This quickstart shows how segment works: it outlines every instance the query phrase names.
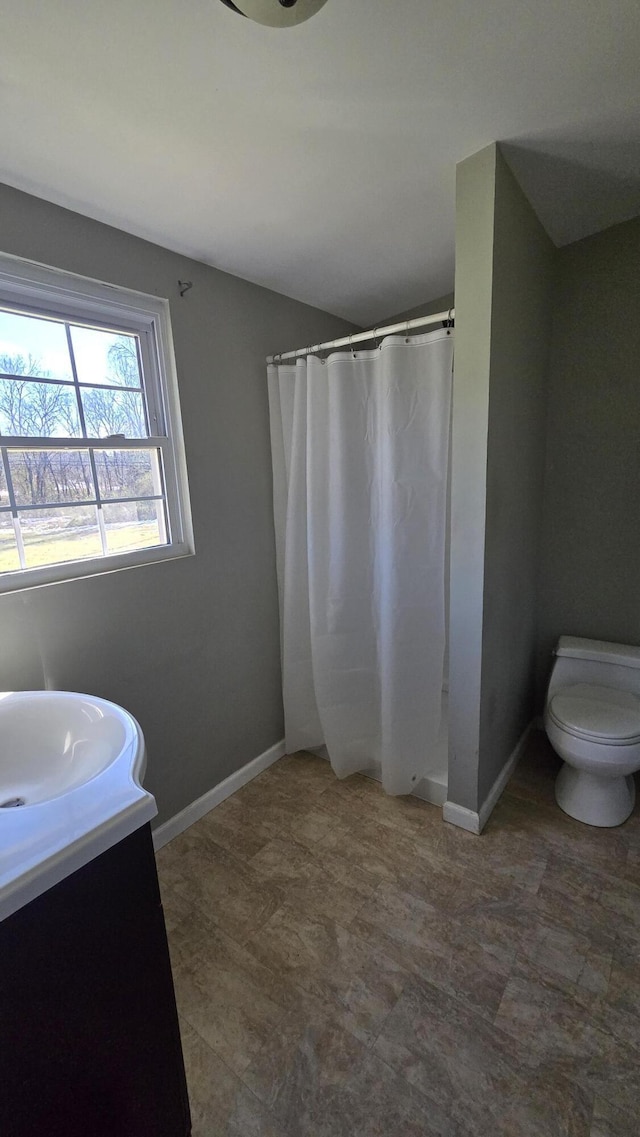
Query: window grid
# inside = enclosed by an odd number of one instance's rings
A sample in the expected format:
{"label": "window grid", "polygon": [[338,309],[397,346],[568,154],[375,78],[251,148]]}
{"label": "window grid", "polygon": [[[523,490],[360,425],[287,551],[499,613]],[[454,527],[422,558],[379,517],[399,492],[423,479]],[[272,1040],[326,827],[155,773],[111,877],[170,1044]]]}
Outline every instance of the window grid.
{"label": "window grid", "polygon": [[[64,329],[66,344],[72,375],[71,379],[6,372],[0,372],[0,381],[24,382],[73,389],[83,438],[89,437],[85,422],[84,405],[81,392],[102,391],[140,397],[145,434],[141,437],[150,437],[150,424],[153,420],[156,434],[164,435],[164,418],[156,402],[156,394],[153,388],[149,390],[144,381],[151,361],[146,334],[122,321],[122,325],[102,323],[94,320],[83,320],[80,316],[69,319],[52,311],[14,305],[0,300],[0,313],[57,324]],[[120,336],[125,336],[133,341],[135,348],[138,384],[88,382],[79,378],[73,341],[72,329],[81,329]]]}
{"label": "window grid", "polygon": [[[65,330],[72,372],[80,424],[83,438],[87,438],[86,420],[79,386],[77,369],[70,325],[65,322]],[[106,532],[100,498],[100,491],[93,449],[88,449],[89,459],[96,498],[96,512],[103,557],[108,555],[108,548]]]}
{"label": "window grid", "polygon": [[[13,336],[8,321],[4,350],[25,356],[21,375],[11,361],[0,375],[5,408],[0,435],[0,594],[193,555],[194,540],[168,299],[71,274],[0,253],[0,314],[54,322],[60,330],[49,336],[33,327],[34,335]],[[113,370],[107,357],[111,338],[128,336],[129,352],[115,358]],[[90,331],[106,333],[103,348],[92,350]],[[97,522],[102,514],[109,548],[105,556]],[[72,373],[66,327],[70,326],[76,375]],[[38,356],[50,347],[57,359],[41,362]],[[12,389],[15,379],[25,384],[24,390]],[[126,452],[149,451],[139,459]],[[114,382],[94,382],[94,377],[106,378]],[[38,509],[45,510],[40,523]]]}
{"label": "window grid", "polygon": [[[140,501],[163,501],[164,497],[160,494],[146,495],[142,493],[134,496],[106,498],[102,497],[99,504],[97,498],[88,498],[78,501],[54,501],[43,503],[19,504],[16,509],[21,513],[55,509],[58,505],[61,508],[84,508],[92,506],[103,505],[131,504]],[[0,513],[13,513],[10,506],[0,507]]]}
{"label": "window grid", "polygon": [[[101,494],[95,455],[97,449],[131,449],[121,444],[133,441],[117,434],[102,439],[91,439],[88,432],[81,391],[95,389],[136,393],[141,396],[146,436],[138,441],[150,450],[154,449],[161,456],[163,447],[156,444],[162,440],[151,438],[149,432],[149,413],[147,395],[144,385],[84,383],[79,380],[71,327],[76,326],[87,326],[97,330],[129,335],[135,340],[138,376],[143,376],[142,355],[139,335],[122,329],[108,328],[98,324],[83,325],[60,319],[56,321],[64,326],[72,379],[66,380],[22,374],[1,373],[0,378],[18,382],[46,383],[74,389],[79,424],[82,434],[79,438],[47,436],[37,440],[41,450],[61,448],[87,451],[95,497],[76,502],[58,501],[18,505],[15,492],[8,451],[25,452],[35,447],[23,445],[27,439],[4,439],[0,449],[9,502],[9,507],[0,507],[0,514],[11,514],[20,568],[17,572],[28,568],[19,513],[56,509],[94,508],[103,557],[111,556],[102,506],[134,503],[144,501],[161,501],[163,509],[158,512],[159,540],[158,545],[169,544],[169,533],[166,498],[161,471],[158,479],[152,462],[152,479],[160,482],[157,493],[110,498]],[[34,314],[12,309],[4,309],[21,314]],[[50,443],[55,441],[57,445],[50,447]]]}
{"label": "window grid", "polygon": [[[77,384],[72,380],[63,380],[44,376],[18,375],[11,373],[0,372],[0,380],[6,380],[21,381],[75,388]],[[78,388],[97,389],[109,391],[122,391],[140,394],[145,398],[145,392],[143,386],[134,386],[130,385],[122,386],[116,384],[86,383],[78,382]]]}
{"label": "window grid", "polygon": [[[10,506],[10,510],[12,518],[14,535],[16,542],[20,566],[21,570],[26,567],[26,560],[24,546],[21,529],[19,521],[13,484],[9,464],[7,447],[2,446],[0,450]],[[2,512],[9,512],[7,509]]]}
{"label": "window grid", "polygon": [[[103,510],[103,506],[134,504],[140,502],[162,502],[162,508],[158,513],[159,540],[156,547],[169,544],[169,530],[167,514],[166,495],[163,491],[161,470],[157,477],[152,463],[152,480],[161,482],[156,493],[131,496],[110,497],[101,494],[94,454],[94,449],[113,449],[113,440],[106,440],[107,446],[81,447],[88,452],[95,496],[81,501],[55,501],[40,503],[17,504],[9,456],[9,451],[23,452],[24,448],[16,445],[9,446],[5,445],[0,446],[0,453],[9,502],[8,506],[0,506],[0,515],[11,515],[19,562],[19,570],[4,570],[8,572],[26,570],[28,566],[20,518],[20,514],[51,510],[57,507],[65,510],[95,508],[96,518],[103,556],[113,555],[109,548]],[[159,449],[148,445],[152,440],[146,439],[148,449]]]}

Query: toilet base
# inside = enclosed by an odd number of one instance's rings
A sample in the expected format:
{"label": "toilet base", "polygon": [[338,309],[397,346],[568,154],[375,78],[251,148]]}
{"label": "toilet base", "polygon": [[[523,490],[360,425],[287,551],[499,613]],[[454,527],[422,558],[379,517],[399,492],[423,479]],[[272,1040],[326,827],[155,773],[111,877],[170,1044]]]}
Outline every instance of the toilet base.
{"label": "toilet base", "polygon": [[632,775],[613,778],[598,776],[576,768],[564,762],[555,782],[555,794],[556,802],[565,813],[577,820],[590,825],[601,827],[615,827],[625,822],[633,810],[635,802],[635,783]]}

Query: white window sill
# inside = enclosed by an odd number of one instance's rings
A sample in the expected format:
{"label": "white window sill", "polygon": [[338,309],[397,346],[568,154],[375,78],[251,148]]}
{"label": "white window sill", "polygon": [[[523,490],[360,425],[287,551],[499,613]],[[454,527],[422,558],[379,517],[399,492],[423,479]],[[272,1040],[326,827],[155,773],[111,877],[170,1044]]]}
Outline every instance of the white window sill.
{"label": "white window sill", "polygon": [[160,546],[106,557],[92,558],[85,560],[44,566],[0,575],[0,595],[20,592],[33,588],[68,582],[150,565],[195,555],[195,550],[192,546],[175,544],[171,546]]}

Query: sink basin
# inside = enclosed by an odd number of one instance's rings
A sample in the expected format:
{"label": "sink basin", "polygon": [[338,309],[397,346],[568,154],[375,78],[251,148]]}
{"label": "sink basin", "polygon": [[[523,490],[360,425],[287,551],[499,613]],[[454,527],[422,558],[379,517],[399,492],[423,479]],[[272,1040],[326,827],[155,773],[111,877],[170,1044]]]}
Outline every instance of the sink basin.
{"label": "sink basin", "polygon": [[65,692],[23,692],[0,695],[0,808],[38,804],[58,797],[93,779],[126,751],[137,750],[139,741],[137,725],[130,715],[120,707],[97,698]]}
{"label": "sink basin", "polygon": [[8,915],[146,823],[157,811],[154,798],[140,784],[146,768],[144,736],[134,717],[122,707],[97,697],[69,692],[41,691],[0,693],[0,920]]}

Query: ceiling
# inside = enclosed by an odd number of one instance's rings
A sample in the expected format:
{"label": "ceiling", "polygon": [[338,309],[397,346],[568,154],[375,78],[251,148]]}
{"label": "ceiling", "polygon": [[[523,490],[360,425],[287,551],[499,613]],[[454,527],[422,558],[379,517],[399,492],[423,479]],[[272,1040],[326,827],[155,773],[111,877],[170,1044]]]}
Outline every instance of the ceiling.
{"label": "ceiling", "polygon": [[563,244],[640,212],[640,8],[637,0],[331,0],[308,23],[281,31],[251,23],[215,0],[3,0],[0,45],[0,180],[364,325],[448,291],[453,284],[455,163],[496,139],[505,141],[507,157],[556,243]]}

